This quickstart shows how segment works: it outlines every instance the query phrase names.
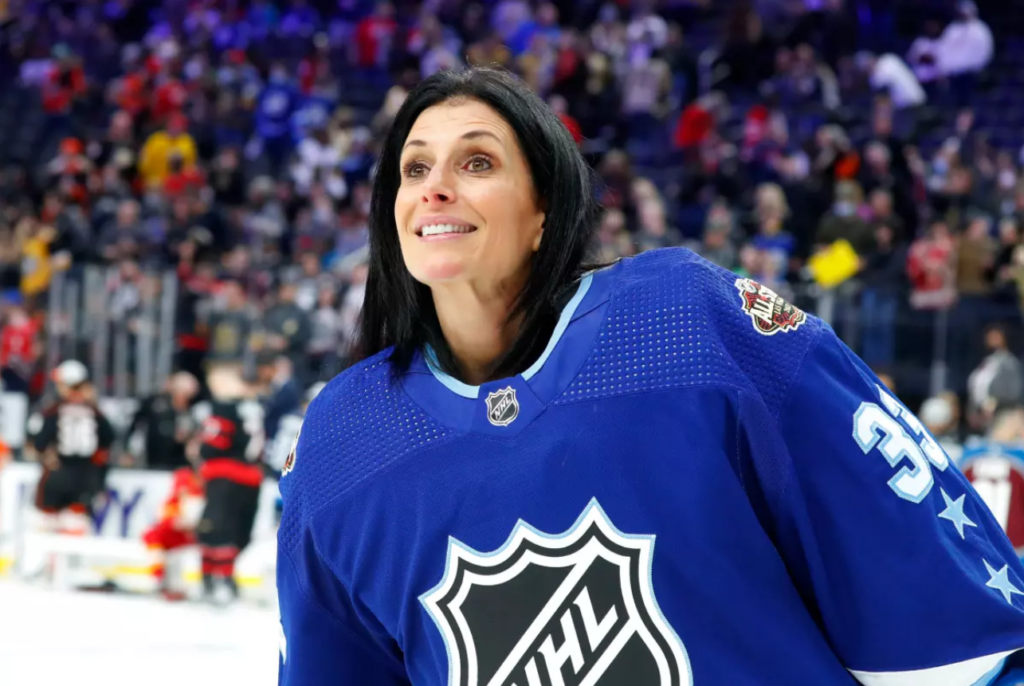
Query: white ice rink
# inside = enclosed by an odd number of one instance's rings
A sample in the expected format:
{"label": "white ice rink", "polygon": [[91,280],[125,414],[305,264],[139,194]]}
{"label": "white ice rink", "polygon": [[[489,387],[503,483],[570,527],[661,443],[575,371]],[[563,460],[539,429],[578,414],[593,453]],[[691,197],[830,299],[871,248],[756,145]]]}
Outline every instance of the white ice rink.
{"label": "white ice rink", "polygon": [[275,611],[241,605],[223,610],[189,603],[169,603],[150,597],[52,591],[9,581],[0,581],[0,686],[223,686],[228,685],[275,686],[277,673],[278,627]]}

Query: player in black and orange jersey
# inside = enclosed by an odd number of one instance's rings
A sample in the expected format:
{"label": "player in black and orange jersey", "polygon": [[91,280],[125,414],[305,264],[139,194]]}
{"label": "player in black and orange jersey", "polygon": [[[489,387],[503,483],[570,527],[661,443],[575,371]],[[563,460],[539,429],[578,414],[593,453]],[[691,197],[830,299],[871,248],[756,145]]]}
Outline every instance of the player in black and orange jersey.
{"label": "player in black and orange jersey", "polygon": [[114,428],[95,404],[95,395],[84,364],[69,359],[55,369],[53,376],[59,398],[50,407],[30,417],[28,428],[30,452],[42,463],[43,473],[37,486],[36,507],[48,516],[43,528],[71,533],[85,533],[88,528],[87,516],[95,497],[103,491],[111,447],[115,437]]}

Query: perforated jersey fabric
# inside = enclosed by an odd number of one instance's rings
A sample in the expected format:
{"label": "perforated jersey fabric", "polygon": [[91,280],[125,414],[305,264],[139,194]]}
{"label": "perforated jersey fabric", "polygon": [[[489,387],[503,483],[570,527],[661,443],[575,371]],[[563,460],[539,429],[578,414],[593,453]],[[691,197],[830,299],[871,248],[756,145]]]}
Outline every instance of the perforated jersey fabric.
{"label": "perforated jersey fabric", "polygon": [[452,432],[419,410],[394,384],[387,361],[389,349],[352,367],[332,380],[309,406],[305,424],[315,425],[316,431],[302,431],[296,449],[296,460],[301,460],[301,469],[296,470],[296,477],[281,480],[282,495],[288,506],[284,508],[278,535],[279,545],[285,550],[291,549],[302,525],[314,510],[329,503],[392,462],[415,450],[443,440]]}
{"label": "perforated jersey fabric", "polygon": [[[813,318],[795,335],[774,337],[771,361],[763,355],[764,341],[740,310],[741,298],[734,284],[738,276],[703,260],[686,248],[651,251],[621,262],[609,299],[609,307],[587,361],[574,382],[550,404],[561,405],[628,394],[697,385],[720,385],[744,389],[761,397],[774,416],[796,374],[804,354],[821,321]],[[412,451],[453,436],[454,432],[425,414],[393,383],[386,350],[348,369],[329,383],[309,408],[306,423],[317,425],[317,432],[302,432],[296,454],[312,456],[295,478],[282,481],[282,495],[295,506],[285,509],[278,538],[287,550],[302,522],[311,512]],[[318,459],[329,454],[335,459]]]}
{"label": "perforated jersey fabric", "polygon": [[576,380],[554,404],[562,404],[623,394],[694,385],[721,384],[751,391],[761,397],[774,416],[798,372],[807,348],[822,325],[815,317],[789,335],[773,336],[770,359],[765,354],[765,336],[757,332],[740,308],[742,300],[735,283],[740,278],[701,259],[690,250],[676,248],[648,252],[624,262],[620,283],[611,297],[609,310],[590,358]]}
{"label": "perforated jersey fabric", "polygon": [[471,387],[445,377],[419,358],[395,379],[386,350],[337,376],[312,402],[281,488],[284,502],[279,538],[278,590],[282,625],[280,686],[444,686],[590,684],[597,686],[697,686],[720,684],[924,686],[986,686],[1024,642],[1024,566],[982,501],[914,418],[823,322],[799,311],[760,284],[712,266],[687,250],[658,250],[619,262],[583,280],[561,316],[553,342],[528,373]]}

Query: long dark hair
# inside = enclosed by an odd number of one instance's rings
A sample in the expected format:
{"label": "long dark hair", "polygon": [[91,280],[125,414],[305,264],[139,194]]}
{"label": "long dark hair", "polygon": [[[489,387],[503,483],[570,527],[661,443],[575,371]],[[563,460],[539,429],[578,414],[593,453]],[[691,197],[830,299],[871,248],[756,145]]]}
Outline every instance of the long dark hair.
{"label": "long dark hair", "polygon": [[420,82],[409,94],[386,137],[375,175],[369,221],[369,272],[354,359],[364,359],[393,346],[390,360],[395,371],[405,371],[417,349],[430,345],[442,370],[459,377],[459,366],[441,332],[430,289],[413,278],[404,264],[393,209],[400,182],[400,154],[408,134],[421,112],[432,106],[460,98],[474,99],[493,108],[512,127],[529,168],[537,196],[545,210],[544,232],[539,249],[533,256],[530,272],[509,319],[522,316],[522,327],[512,346],[490,369],[490,379],[516,375],[538,357],[553,330],[558,314],[559,297],[580,277],[598,211],[592,187],[592,172],[565,126],[552,110],[518,78],[502,69],[470,68],[438,73]]}

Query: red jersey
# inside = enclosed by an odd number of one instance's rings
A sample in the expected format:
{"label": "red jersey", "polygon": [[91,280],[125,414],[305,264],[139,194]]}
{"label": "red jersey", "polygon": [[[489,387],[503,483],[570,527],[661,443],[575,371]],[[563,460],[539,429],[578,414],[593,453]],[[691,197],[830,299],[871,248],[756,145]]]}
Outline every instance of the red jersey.
{"label": "red jersey", "polygon": [[204,491],[201,479],[191,468],[182,468],[174,472],[171,492],[164,504],[162,509],[161,520],[170,523],[177,529],[192,529],[198,521],[198,517],[202,510]]}
{"label": "red jersey", "polygon": [[26,317],[22,322],[6,324],[0,332],[0,366],[20,369],[29,370],[35,361],[36,341],[38,326],[32,319]]}
{"label": "red jersey", "polygon": [[177,79],[169,79],[157,87],[154,96],[151,111],[154,120],[161,121],[173,114],[181,111],[188,99],[188,92],[185,86]]}
{"label": "red jersey", "polygon": [[386,62],[394,35],[397,29],[397,23],[394,19],[376,16],[364,18],[358,25],[356,31],[356,40],[358,64],[364,67],[382,65]]}
{"label": "red jersey", "polygon": [[947,238],[925,238],[914,242],[911,247],[907,262],[907,272],[913,287],[911,298],[912,305],[919,309],[932,309],[948,306],[955,297],[955,277],[953,263],[955,247],[953,241]]}
{"label": "red jersey", "polygon": [[84,71],[81,66],[74,66],[65,72],[60,66],[55,66],[51,71],[44,86],[43,91],[42,103],[45,111],[50,114],[62,113],[68,111],[75,96],[84,93],[86,86],[86,80]]}

